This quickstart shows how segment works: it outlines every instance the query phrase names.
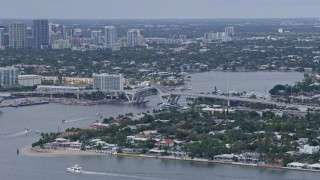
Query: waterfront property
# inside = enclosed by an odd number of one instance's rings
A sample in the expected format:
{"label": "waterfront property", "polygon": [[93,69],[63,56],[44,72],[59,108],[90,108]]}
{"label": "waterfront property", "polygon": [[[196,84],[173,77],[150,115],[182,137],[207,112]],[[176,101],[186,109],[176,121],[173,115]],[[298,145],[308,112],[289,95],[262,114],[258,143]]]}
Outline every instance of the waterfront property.
{"label": "waterfront property", "polygon": [[239,162],[246,163],[251,163],[255,164],[259,162],[261,160],[261,156],[263,156],[259,153],[255,152],[246,152],[239,155]]}

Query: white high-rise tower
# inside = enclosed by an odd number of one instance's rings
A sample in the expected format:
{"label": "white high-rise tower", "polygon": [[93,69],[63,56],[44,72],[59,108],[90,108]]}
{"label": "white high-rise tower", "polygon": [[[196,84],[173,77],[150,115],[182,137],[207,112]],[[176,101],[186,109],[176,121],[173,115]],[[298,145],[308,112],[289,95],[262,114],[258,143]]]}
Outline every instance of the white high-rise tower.
{"label": "white high-rise tower", "polygon": [[105,43],[107,48],[114,48],[112,47],[116,44],[117,40],[117,31],[115,26],[105,26]]}

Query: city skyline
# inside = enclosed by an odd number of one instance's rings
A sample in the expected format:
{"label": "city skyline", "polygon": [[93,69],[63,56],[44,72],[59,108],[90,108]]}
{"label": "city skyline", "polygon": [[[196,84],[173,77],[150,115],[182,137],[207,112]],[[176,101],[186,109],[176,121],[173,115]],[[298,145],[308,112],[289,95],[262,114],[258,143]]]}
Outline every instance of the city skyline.
{"label": "city skyline", "polygon": [[[54,1],[42,0],[30,0],[26,2],[15,0],[1,0],[2,7],[7,7],[0,10],[0,18],[9,18],[18,19],[23,18],[28,19],[37,18],[60,19],[190,19],[213,18],[311,18],[320,17],[320,12],[316,9],[320,6],[320,1],[314,0],[271,0],[267,1],[247,0],[160,0],[105,0],[107,1],[99,0],[86,1],[84,0],[72,0],[66,1],[58,0]],[[38,11],[33,11],[35,7]]]}

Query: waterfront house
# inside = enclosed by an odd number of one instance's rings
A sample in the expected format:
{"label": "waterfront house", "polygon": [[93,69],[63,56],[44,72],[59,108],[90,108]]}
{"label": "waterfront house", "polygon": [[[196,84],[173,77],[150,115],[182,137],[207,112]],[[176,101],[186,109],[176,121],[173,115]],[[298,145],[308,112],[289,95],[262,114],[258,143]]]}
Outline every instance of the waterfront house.
{"label": "waterfront house", "polygon": [[70,149],[76,150],[80,150],[82,145],[83,144],[78,141],[75,142],[70,142]]}
{"label": "waterfront house", "polygon": [[113,154],[117,153],[118,148],[119,149],[117,145],[115,144],[111,144],[105,143],[104,146],[102,146],[101,150],[98,152],[102,153],[106,153]]}
{"label": "waterfront house", "polygon": [[165,151],[163,150],[156,149],[152,149],[148,151],[148,155],[154,155],[158,156],[163,154]]}
{"label": "waterfront house", "polygon": [[220,154],[222,155],[217,155],[213,157],[213,160],[218,161],[231,162],[236,158],[240,159],[239,158],[239,155],[233,154]]}
{"label": "waterfront house", "polygon": [[67,139],[61,138],[56,138],[54,142],[51,143],[52,147],[57,148],[66,148],[70,147],[70,142],[67,141]]}
{"label": "waterfront house", "polygon": [[299,148],[299,153],[304,154],[314,154],[316,153],[320,150],[320,146],[313,146],[305,145],[300,147]]}
{"label": "waterfront house", "polygon": [[258,163],[261,159],[261,154],[256,152],[246,152],[241,154],[240,154],[239,158],[239,162],[246,163]]}
{"label": "waterfront house", "polygon": [[156,146],[161,149],[173,147],[175,142],[173,142],[175,141],[170,139],[166,139],[161,141],[157,143],[156,142]]}

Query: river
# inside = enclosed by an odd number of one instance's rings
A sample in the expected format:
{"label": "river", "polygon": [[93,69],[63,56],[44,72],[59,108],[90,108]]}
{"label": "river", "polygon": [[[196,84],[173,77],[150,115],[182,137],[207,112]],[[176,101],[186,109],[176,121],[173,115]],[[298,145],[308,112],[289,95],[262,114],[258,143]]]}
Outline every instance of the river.
{"label": "river", "polygon": [[[38,179],[55,180],[59,179],[68,180],[79,180],[92,178],[98,180],[113,179],[117,180],[134,179],[166,179],[189,180],[199,179],[231,180],[246,179],[250,180],[263,179],[277,179],[282,180],[297,179],[319,179],[319,173],[249,167],[234,165],[213,164],[178,161],[129,157],[103,156],[97,156],[91,157],[87,156],[75,157],[70,156],[62,157],[35,157],[22,154],[16,155],[16,149],[24,147],[38,140],[40,136],[32,132],[25,135],[24,128],[31,128],[33,131],[38,130],[42,132],[62,131],[70,127],[86,127],[97,119],[94,115],[98,110],[104,117],[115,116],[129,112],[137,113],[142,112],[151,111],[156,104],[160,102],[159,96],[152,96],[147,99],[151,101],[143,106],[136,106],[128,104],[109,104],[90,107],[53,104],[15,108],[2,108],[0,118],[0,180],[21,180]],[[231,90],[264,92],[266,86],[270,87],[279,83],[290,84],[303,79],[303,74],[299,73],[292,73],[276,72],[276,74],[268,72],[249,72],[243,73],[221,72],[208,72],[208,73],[191,74],[191,82],[194,92],[211,92],[215,85],[217,88],[225,86]],[[66,172],[66,168],[78,163],[88,172],[86,174],[80,175],[71,174]],[[70,123],[61,123],[62,119]]]}

